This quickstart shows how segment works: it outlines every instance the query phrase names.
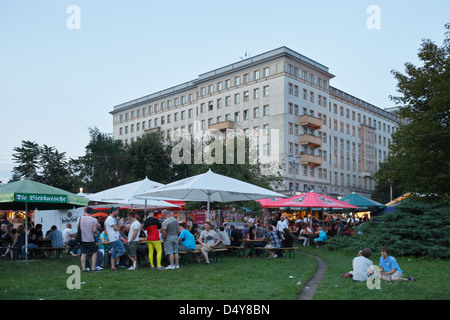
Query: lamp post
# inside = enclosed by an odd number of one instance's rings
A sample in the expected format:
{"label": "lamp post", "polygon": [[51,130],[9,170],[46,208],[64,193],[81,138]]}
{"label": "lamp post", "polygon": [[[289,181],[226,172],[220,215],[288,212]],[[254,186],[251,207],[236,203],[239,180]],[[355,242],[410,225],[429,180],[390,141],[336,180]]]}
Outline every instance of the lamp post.
{"label": "lamp post", "polygon": [[296,171],[300,164],[300,156],[288,155],[288,162],[289,166],[293,168],[293,187],[291,191],[292,195],[295,195],[296,189]]}

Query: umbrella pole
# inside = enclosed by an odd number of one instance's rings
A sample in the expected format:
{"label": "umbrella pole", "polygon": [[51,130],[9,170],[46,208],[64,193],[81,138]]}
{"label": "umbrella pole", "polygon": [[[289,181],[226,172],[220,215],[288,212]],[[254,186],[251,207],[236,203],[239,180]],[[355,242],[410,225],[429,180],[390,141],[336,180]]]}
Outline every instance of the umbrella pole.
{"label": "umbrella pole", "polygon": [[206,221],[210,221],[210,194],[208,194],[207,210],[207,217]]}
{"label": "umbrella pole", "polygon": [[310,209],[310,227],[312,231],[312,206]]}
{"label": "umbrella pole", "polygon": [[26,215],[25,224],[25,255],[24,259],[27,260],[28,260],[28,214],[27,216],[28,208],[28,204],[29,203],[25,202],[25,217]]}

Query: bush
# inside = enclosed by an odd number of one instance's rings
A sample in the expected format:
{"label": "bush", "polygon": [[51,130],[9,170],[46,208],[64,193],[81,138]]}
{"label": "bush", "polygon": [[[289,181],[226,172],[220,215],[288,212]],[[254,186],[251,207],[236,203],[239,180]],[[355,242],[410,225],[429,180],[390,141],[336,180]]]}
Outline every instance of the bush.
{"label": "bush", "polygon": [[330,250],[334,250],[343,249],[350,252],[356,252],[366,247],[376,251],[383,246],[388,246],[394,255],[401,256],[426,256],[434,258],[450,259],[450,206],[446,202],[432,203],[420,202],[416,200],[410,200],[403,202],[395,208],[395,212],[386,214],[380,217],[374,217],[371,221],[364,224],[357,228],[363,234],[356,234],[352,237],[340,237],[336,236],[329,239],[327,246]]}

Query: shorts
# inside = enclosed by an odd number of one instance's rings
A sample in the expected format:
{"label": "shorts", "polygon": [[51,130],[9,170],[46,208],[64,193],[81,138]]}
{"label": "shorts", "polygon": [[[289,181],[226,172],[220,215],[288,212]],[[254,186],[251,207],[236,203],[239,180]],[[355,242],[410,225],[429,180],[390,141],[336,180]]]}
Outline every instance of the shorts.
{"label": "shorts", "polygon": [[119,257],[126,253],[125,247],[121,240],[119,239],[112,242],[111,243],[112,249],[112,253],[111,258],[114,259],[118,256]]}
{"label": "shorts", "polygon": [[196,249],[192,249],[185,246],[181,244],[179,244],[178,247],[178,251],[181,251],[192,252]]}
{"label": "shorts", "polygon": [[126,251],[128,255],[132,257],[136,257],[137,255],[138,242],[134,241],[130,242],[128,242],[126,247]]}
{"label": "shorts", "polygon": [[200,250],[205,253],[207,253],[212,250],[214,249],[211,244],[207,244],[203,246],[202,246]]}
{"label": "shorts", "polygon": [[164,251],[166,255],[175,254],[179,253],[178,252],[178,238],[174,237],[172,238],[167,238],[164,242]]}
{"label": "shorts", "polygon": [[80,247],[81,253],[83,254],[96,253],[98,249],[96,242],[81,242]]}
{"label": "shorts", "polygon": [[397,270],[393,274],[389,275],[382,275],[381,277],[387,280],[397,280],[403,278],[403,273]]}

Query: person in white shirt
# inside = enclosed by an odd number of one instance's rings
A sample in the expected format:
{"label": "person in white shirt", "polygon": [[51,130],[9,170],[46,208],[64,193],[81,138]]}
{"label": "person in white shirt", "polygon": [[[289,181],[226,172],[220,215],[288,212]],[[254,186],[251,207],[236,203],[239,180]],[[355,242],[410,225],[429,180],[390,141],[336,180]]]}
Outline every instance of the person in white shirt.
{"label": "person in white shirt", "polygon": [[112,247],[111,264],[111,270],[117,270],[116,266],[117,262],[120,258],[126,252],[125,247],[120,238],[120,234],[117,220],[116,219],[119,213],[118,207],[110,207],[110,214],[104,223],[107,231],[108,237]]}
{"label": "person in white shirt", "polygon": [[367,248],[366,248],[360,251],[359,252],[357,257],[353,259],[352,266],[353,266],[353,270],[352,272],[354,281],[365,281],[368,279],[369,275],[368,268],[372,266],[373,266],[373,262],[369,259],[372,254],[372,253],[371,249]]}
{"label": "person in white shirt", "polygon": [[128,256],[132,263],[132,266],[127,270],[136,270],[138,269],[137,260],[137,250],[139,243],[140,239],[139,237],[141,228],[141,224],[140,223],[136,218],[136,214],[133,212],[129,212],[128,217],[131,223],[129,230],[128,236],[128,240],[126,248]]}
{"label": "person in white shirt", "polygon": [[282,234],[284,229],[287,228],[289,228],[289,222],[287,218],[287,214],[285,213],[283,213],[280,218],[280,219],[277,223],[276,230],[279,236],[280,239]]}

